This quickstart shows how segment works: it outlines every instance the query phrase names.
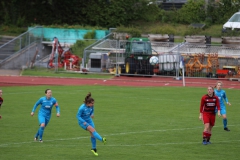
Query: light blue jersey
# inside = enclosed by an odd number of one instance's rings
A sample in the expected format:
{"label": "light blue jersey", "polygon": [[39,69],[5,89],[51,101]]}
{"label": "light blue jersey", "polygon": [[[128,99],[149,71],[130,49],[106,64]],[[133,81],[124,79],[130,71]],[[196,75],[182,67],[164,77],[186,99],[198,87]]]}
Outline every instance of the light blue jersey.
{"label": "light blue jersey", "polygon": [[219,90],[215,89],[214,91],[216,96],[219,98],[220,103],[220,107],[221,111],[220,109],[221,114],[226,114],[226,108],[224,102],[224,100],[227,104],[228,102],[228,101],[225,91],[221,89],[222,90]]}
{"label": "light blue jersey", "polygon": [[[91,116],[93,116],[94,112],[94,107],[89,107],[85,104],[83,104],[79,107],[76,117],[78,120],[79,125],[84,129],[86,130],[86,129],[90,124],[94,129],[94,124],[92,120]],[[84,123],[85,122],[88,124],[84,125]]]}
{"label": "light blue jersey", "polygon": [[40,106],[41,104],[41,108],[39,109],[38,116],[42,116],[46,118],[50,119],[51,115],[51,111],[53,106],[56,106],[56,109],[57,113],[60,113],[60,109],[56,100],[54,97],[52,97],[49,99],[46,98],[48,97],[41,97],[35,104],[32,110],[32,112],[36,112],[35,111],[39,104]]}
{"label": "light blue jersey", "polygon": [[[92,133],[90,139],[92,144],[92,148],[91,150],[96,156],[96,139],[97,139],[102,142],[106,143],[106,138],[102,138],[100,134],[95,130],[95,127],[94,123],[92,119],[92,117],[94,114],[94,106],[87,106],[84,102],[79,108],[76,117],[78,120],[79,126],[85,130],[87,130]],[[91,132],[90,129],[91,127],[94,128],[94,130],[91,129]]]}
{"label": "light blue jersey", "polygon": [[52,98],[47,99],[47,97],[41,97],[35,104],[32,110],[32,112],[36,112],[35,111],[39,104],[40,106],[41,104],[41,108],[39,109],[38,116],[39,124],[44,124],[44,126],[40,125],[40,127],[35,136],[35,140],[39,139],[38,138],[38,136],[41,143],[42,141],[42,140],[44,129],[48,124],[50,120],[51,116],[52,107],[55,106],[56,108],[57,113],[60,114],[60,109],[57,102],[55,98],[51,97]]}

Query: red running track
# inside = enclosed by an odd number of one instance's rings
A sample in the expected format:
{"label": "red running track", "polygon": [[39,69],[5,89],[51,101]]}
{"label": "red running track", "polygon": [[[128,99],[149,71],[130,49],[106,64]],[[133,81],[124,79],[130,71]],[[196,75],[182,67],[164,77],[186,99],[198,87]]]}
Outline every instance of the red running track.
{"label": "red running track", "polygon": [[[63,78],[47,77],[13,76],[0,76],[0,87],[3,86],[22,86],[45,85],[94,85],[117,86],[132,86],[143,87],[150,86],[154,87],[159,86],[157,87],[168,86],[183,86],[183,81],[174,79],[171,77],[131,77],[125,76],[115,77],[111,79],[105,79],[107,80],[99,79],[93,79],[71,78]],[[186,78],[185,81],[185,86],[188,87],[206,87],[210,85],[215,86],[215,85],[218,80],[217,79],[213,79],[191,78]],[[224,88],[235,89],[240,89],[240,82],[238,81],[232,81],[225,79],[224,80],[220,80],[224,83]]]}

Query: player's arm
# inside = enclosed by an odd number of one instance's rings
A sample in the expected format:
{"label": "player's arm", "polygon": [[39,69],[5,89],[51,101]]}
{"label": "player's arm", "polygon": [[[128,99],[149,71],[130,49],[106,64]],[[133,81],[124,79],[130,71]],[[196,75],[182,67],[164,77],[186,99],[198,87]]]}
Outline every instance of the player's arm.
{"label": "player's arm", "polygon": [[91,118],[94,118],[94,107],[93,105],[93,109],[90,115],[91,115]]}
{"label": "player's arm", "polygon": [[60,108],[57,101],[56,101],[54,105],[56,108],[56,112],[58,118],[60,115]]}
{"label": "player's arm", "polygon": [[228,100],[227,95],[226,97],[226,92],[224,92],[223,95],[223,97],[226,103],[230,106],[231,104]]}
{"label": "player's arm", "polygon": [[32,116],[33,116],[35,111],[39,104],[40,105],[42,102],[42,98],[40,98],[35,104],[32,110],[31,115]]}
{"label": "player's arm", "polygon": [[[3,102],[3,101],[2,97],[0,97],[0,108],[1,110],[1,106]],[[2,118],[0,114],[0,120]]]}
{"label": "player's arm", "polygon": [[81,116],[83,112],[83,107],[80,107],[77,113],[77,116],[76,116],[79,122],[80,121],[82,123],[86,122],[85,121]]}
{"label": "player's arm", "polygon": [[1,107],[1,106],[3,102],[3,100],[1,96],[0,99],[0,109]]}
{"label": "player's arm", "polygon": [[218,116],[220,117],[221,116],[220,111],[220,102],[217,96],[216,97],[216,105],[218,112]]}
{"label": "player's arm", "polygon": [[200,109],[199,120],[202,120],[202,115],[204,104],[204,97],[202,97],[201,100],[200,105]]}

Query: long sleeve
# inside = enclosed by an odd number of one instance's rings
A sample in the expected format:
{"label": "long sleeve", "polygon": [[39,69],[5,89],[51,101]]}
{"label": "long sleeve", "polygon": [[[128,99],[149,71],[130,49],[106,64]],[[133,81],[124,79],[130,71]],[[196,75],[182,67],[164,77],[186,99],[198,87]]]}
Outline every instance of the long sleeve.
{"label": "long sleeve", "polygon": [[204,101],[204,97],[201,98],[200,109],[200,113],[204,112],[203,111]]}
{"label": "long sleeve", "polygon": [[90,114],[92,116],[94,116],[94,108],[93,106],[92,111]]}
{"label": "long sleeve", "polygon": [[38,105],[42,103],[42,98],[40,98],[35,104],[32,110],[32,112],[36,112],[35,111],[38,106]]}
{"label": "long sleeve", "polygon": [[217,99],[216,101],[216,105],[218,112],[220,109],[220,101],[216,95]]}
{"label": "long sleeve", "polygon": [[223,94],[223,99],[224,99],[226,103],[228,103],[228,99],[226,95],[225,90]]}
{"label": "long sleeve", "polygon": [[60,108],[57,102],[55,104],[57,114],[60,114]]}
{"label": "long sleeve", "polygon": [[3,102],[3,98],[1,96],[0,99],[0,108]]}
{"label": "long sleeve", "polygon": [[81,107],[80,107],[77,113],[77,116],[76,116],[79,122],[80,121],[82,123],[86,122],[85,121],[81,116],[83,112],[83,108]]}
{"label": "long sleeve", "polygon": [[57,114],[60,114],[60,108],[57,104],[56,109]]}

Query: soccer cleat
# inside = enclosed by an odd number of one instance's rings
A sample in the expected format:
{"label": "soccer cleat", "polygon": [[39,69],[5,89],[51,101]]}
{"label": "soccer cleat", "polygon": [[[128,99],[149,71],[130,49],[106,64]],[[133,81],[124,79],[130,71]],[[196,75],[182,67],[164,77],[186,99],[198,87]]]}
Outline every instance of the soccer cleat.
{"label": "soccer cleat", "polygon": [[96,156],[98,156],[97,150],[95,149],[91,149],[91,152]]}
{"label": "soccer cleat", "polygon": [[106,139],[104,136],[102,139],[102,141],[104,144],[105,145],[107,140]]}
{"label": "soccer cleat", "polygon": [[205,141],[202,142],[203,145],[207,145],[208,143]]}
{"label": "soccer cleat", "polygon": [[226,131],[230,131],[227,127],[223,129]]}
{"label": "soccer cleat", "polygon": [[41,138],[39,141],[41,144],[43,142]]}
{"label": "soccer cleat", "polygon": [[209,142],[208,140],[207,144],[211,144],[210,140]]}
{"label": "soccer cleat", "polygon": [[39,139],[36,137],[35,136],[34,141],[37,141]]}

